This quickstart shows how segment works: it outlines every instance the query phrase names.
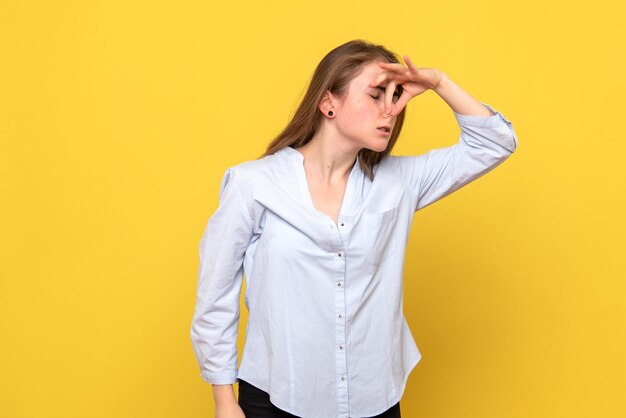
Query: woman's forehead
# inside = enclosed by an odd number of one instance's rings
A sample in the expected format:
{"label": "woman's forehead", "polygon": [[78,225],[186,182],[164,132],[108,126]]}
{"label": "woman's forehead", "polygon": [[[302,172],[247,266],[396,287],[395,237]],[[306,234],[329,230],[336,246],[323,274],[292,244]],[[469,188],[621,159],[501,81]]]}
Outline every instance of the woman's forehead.
{"label": "woman's forehead", "polygon": [[[385,71],[377,64],[383,61],[376,61],[365,64],[362,70],[354,80],[353,84],[357,84],[366,87],[380,75]],[[382,86],[386,85],[386,81],[380,84]]]}

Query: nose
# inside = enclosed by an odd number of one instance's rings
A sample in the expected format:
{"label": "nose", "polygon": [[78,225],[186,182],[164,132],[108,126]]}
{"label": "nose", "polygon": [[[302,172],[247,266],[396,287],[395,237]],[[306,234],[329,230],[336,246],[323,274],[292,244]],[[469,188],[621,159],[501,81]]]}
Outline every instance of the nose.
{"label": "nose", "polygon": [[385,109],[385,105],[386,104],[382,103],[380,105],[380,111],[384,118],[391,118],[395,116],[396,116],[391,113],[392,111],[391,107],[387,112]]}
{"label": "nose", "polygon": [[397,116],[397,114],[393,114],[391,109],[390,108],[388,112],[383,108],[381,112],[383,116],[384,119],[394,121]]}

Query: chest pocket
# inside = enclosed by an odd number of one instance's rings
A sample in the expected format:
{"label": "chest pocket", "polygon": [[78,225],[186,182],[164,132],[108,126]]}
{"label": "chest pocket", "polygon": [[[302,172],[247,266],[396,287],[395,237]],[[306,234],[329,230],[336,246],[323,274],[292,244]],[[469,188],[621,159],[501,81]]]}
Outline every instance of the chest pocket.
{"label": "chest pocket", "polygon": [[364,213],[366,229],[366,241],[364,244],[366,247],[366,261],[370,264],[379,265],[397,252],[397,237],[394,236],[393,231],[397,219],[398,207],[397,207],[381,212]]}

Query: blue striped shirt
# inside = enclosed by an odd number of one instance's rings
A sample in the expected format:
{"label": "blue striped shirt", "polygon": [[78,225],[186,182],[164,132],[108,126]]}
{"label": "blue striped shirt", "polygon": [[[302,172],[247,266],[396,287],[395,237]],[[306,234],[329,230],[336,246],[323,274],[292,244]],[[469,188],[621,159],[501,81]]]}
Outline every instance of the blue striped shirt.
{"label": "blue striped shirt", "polygon": [[[500,113],[484,103],[494,114],[489,116],[454,115],[460,128],[460,141],[454,145],[415,156],[386,156],[374,169],[375,177],[372,182],[364,173],[357,159],[351,171],[337,223],[327,215],[315,209],[308,187],[301,153],[290,146],[260,159],[244,162],[227,169],[221,183],[218,208],[209,219],[200,242],[200,261],[196,303],[191,328],[191,338],[203,381],[214,384],[231,384],[240,378],[267,392],[273,405],[294,415],[309,418],[369,417],[381,414],[400,400],[410,373],[421,357],[403,313],[403,269],[405,250],[414,213],[487,173],[508,158],[517,148],[517,140],[512,124]],[[246,282],[245,303],[249,313],[241,364],[238,369],[237,331],[240,314],[240,297],[244,273]]]}

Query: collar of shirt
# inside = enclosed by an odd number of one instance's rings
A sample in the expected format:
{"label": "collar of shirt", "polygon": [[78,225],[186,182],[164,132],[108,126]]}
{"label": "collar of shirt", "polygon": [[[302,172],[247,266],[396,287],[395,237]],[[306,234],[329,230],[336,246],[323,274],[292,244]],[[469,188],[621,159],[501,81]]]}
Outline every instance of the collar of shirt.
{"label": "collar of shirt", "polygon": [[[317,217],[322,220],[326,221],[335,222],[327,215],[317,210],[314,205],[308,184],[304,167],[304,155],[292,147],[288,146],[278,151],[276,154],[287,160],[293,166],[298,194],[304,207],[311,211]],[[367,177],[362,170],[358,157],[357,158],[350,173],[339,215],[339,226],[344,220],[344,227],[346,218],[352,218],[357,208],[354,204],[355,200],[359,196],[357,192],[362,190],[362,183]]]}

